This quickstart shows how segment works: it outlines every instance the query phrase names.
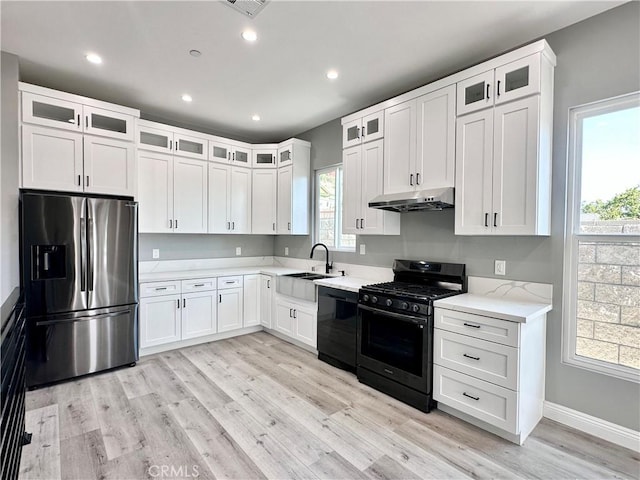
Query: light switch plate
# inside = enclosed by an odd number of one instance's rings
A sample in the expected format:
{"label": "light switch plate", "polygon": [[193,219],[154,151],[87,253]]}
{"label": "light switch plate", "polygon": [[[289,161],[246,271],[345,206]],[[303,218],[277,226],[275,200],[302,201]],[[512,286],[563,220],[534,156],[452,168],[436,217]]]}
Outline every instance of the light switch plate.
{"label": "light switch plate", "polygon": [[506,261],[502,260],[495,260],[495,264],[494,271],[495,275],[505,275],[506,273]]}
{"label": "light switch plate", "polygon": [[289,255],[289,249],[290,248],[286,247],[284,249],[284,255],[287,256]]}
{"label": "light switch plate", "polygon": [[236,256],[240,256],[241,254],[241,247],[236,247]]}
{"label": "light switch plate", "polygon": [[360,256],[361,255],[365,255],[366,249],[365,244],[360,244],[359,249]]}
{"label": "light switch plate", "polygon": [[152,249],[152,258],[155,259],[159,259],[160,257],[160,250],[158,249]]}

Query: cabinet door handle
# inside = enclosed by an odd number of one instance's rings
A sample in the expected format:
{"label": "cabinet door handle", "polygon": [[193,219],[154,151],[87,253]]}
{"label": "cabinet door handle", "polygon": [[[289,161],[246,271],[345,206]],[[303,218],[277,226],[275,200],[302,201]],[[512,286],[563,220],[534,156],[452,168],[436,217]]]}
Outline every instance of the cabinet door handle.
{"label": "cabinet door handle", "polygon": [[362,136],[363,140],[365,136],[365,131],[366,127],[364,125],[362,128]]}
{"label": "cabinet door handle", "polygon": [[355,138],[361,138],[360,135],[360,129],[361,128],[357,127],[357,137]]}
{"label": "cabinet door handle", "polygon": [[81,125],[80,114],[78,114],[77,117],[77,125],[80,129]]}
{"label": "cabinet door handle", "polygon": [[291,222],[288,222],[288,229],[290,232],[291,228]]}
{"label": "cabinet door handle", "polygon": [[267,280],[267,289],[270,289],[270,280]]}
{"label": "cabinet door handle", "polygon": [[181,300],[177,299],[177,309],[180,309],[180,301]]}
{"label": "cabinet door handle", "polygon": [[89,177],[87,174],[86,179],[86,185],[88,188],[89,184]]}
{"label": "cabinet door handle", "polygon": [[488,218],[489,214],[487,213],[485,213],[485,219],[484,223],[485,227],[486,227],[490,226],[488,224]]}
{"label": "cabinet door handle", "polygon": [[236,157],[235,152],[233,152],[232,157],[232,161],[235,161],[236,158],[234,157]]}
{"label": "cabinet door handle", "polygon": [[231,224],[232,224],[232,228],[230,229],[235,230],[235,222],[232,221]]}
{"label": "cabinet door handle", "polygon": [[361,228],[359,226],[359,219],[355,219],[355,223],[356,229],[357,229]]}
{"label": "cabinet door handle", "polygon": [[231,161],[231,152],[228,152],[228,160]]}
{"label": "cabinet door handle", "polygon": [[466,323],[467,322],[463,323],[463,325],[468,327],[480,329],[482,327],[479,325],[477,325]]}
{"label": "cabinet door handle", "polygon": [[237,282],[234,280],[228,280],[224,282],[226,283],[224,284],[233,284]]}
{"label": "cabinet door handle", "polygon": [[78,186],[81,186],[81,175],[78,175]]}
{"label": "cabinet door handle", "polygon": [[290,318],[293,318],[293,312],[292,314],[293,310],[293,309],[290,308]]}
{"label": "cabinet door handle", "polygon": [[186,308],[186,299],[183,299],[183,308]]}
{"label": "cabinet door handle", "polygon": [[172,229],[173,227],[173,223],[172,219],[169,219],[169,228]]}
{"label": "cabinet door handle", "polygon": [[480,400],[479,399],[479,397],[477,397],[470,395],[465,392],[463,392],[463,395],[476,401]]}
{"label": "cabinet door handle", "polygon": [[175,229],[178,229],[178,221],[176,218],[174,222],[175,224]]}
{"label": "cabinet door handle", "polygon": [[464,352],[463,357],[464,357],[475,360],[480,360],[480,357],[476,357],[469,355],[465,353]]}
{"label": "cabinet door handle", "polygon": [[500,95],[500,85],[501,81],[499,79],[497,82],[497,97],[501,96]]}
{"label": "cabinet door handle", "polygon": [[293,318],[296,319],[297,317],[297,311],[295,308],[293,311]]}
{"label": "cabinet door handle", "polygon": [[364,229],[364,220],[362,217],[360,220],[360,228],[363,229]]}
{"label": "cabinet door handle", "polygon": [[414,174],[410,174],[410,185],[413,186],[413,180]]}
{"label": "cabinet door handle", "polygon": [[497,218],[498,214],[496,211],[494,214],[494,219],[493,223],[494,227],[497,227]]}
{"label": "cabinet door handle", "polygon": [[171,139],[169,142],[169,150],[172,151],[173,143],[173,142]]}
{"label": "cabinet door handle", "polygon": [[205,285],[202,283],[200,284],[194,284],[194,287],[202,287]]}
{"label": "cabinet door handle", "polygon": [[488,100],[490,99],[489,92],[490,88],[490,84],[487,83],[486,90],[486,99]]}
{"label": "cabinet door handle", "polygon": [[89,118],[88,114],[85,118],[85,127],[88,128],[89,126]]}
{"label": "cabinet door handle", "polygon": [[219,298],[219,303],[222,303],[222,296],[220,293]]}
{"label": "cabinet door handle", "polygon": [[230,230],[230,222],[226,222],[227,224],[227,230]]}
{"label": "cabinet door handle", "polygon": [[275,221],[272,225],[272,228],[274,232],[276,230],[276,226]]}
{"label": "cabinet door handle", "polygon": [[167,290],[167,287],[157,287],[156,286],[155,291],[162,291]]}
{"label": "cabinet door handle", "polygon": [[420,173],[416,173],[416,185],[420,185]]}

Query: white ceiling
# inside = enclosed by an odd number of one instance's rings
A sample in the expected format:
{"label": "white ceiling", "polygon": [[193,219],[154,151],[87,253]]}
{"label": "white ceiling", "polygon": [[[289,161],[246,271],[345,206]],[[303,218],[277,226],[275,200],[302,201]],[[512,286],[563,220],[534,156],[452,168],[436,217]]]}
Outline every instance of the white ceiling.
{"label": "white ceiling", "polygon": [[[217,1],[167,1],[61,2],[1,1],[1,49],[20,56],[21,80],[142,109],[143,116],[168,119],[196,128],[254,142],[280,140],[421,85],[616,6],[623,1],[412,1],[295,1],[271,0],[254,20]],[[239,36],[247,26],[257,31],[258,41],[250,45]],[[87,52],[98,52],[105,62],[100,67],[87,63],[84,57]],[[331,82],[325,77],[328,68],[337,68],[341,77]],[[187,91],[195,99],[188,105],[180,97]],[[197,59],[189,55],[189,49],[199,49],[203,55]],[[250,119],[255,112],[263,118],[259,123]]]}

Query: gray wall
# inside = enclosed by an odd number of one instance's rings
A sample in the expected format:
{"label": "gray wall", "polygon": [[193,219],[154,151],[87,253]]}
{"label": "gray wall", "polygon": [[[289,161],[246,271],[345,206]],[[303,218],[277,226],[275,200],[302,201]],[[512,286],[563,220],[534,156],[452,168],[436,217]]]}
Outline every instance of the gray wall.
{"label": "gray wall", "polygon": [[273,255],[274,237],[265,235],[215,235],[193,234],[139,234],[139,258],[143,261],[153,260],[152,255],[152,249],[156,248],[160,249],[160,260],[169,260],[228,257],[235,257],[236,247],[241,247],[243,257],[252,256],[268,256]]}
{"label": "gray wall", "polygon": [[[394,258],[418,258],[467,263],[469,275],[493,277],[493,259],[507,260],[507,278],[549,283],[554,285],[554,306],[548,317],[546,400],[637,430],[640,430],[640,389],[637,384],[573,367],[561,363],[563,237],[565,206],[567,112],[570,107],[634,91],[640,89],[639,38],[640,3],[632,2],[582,22],[545,36],[558,58],[555,79],[552,221],[552,235],[548,237],[461,237],[453,235],[454,223],[453,211],[403,213],[400,237],[359,236],[356,242],[366,244],[367,255],[362,256],[356,253],[336,253],[331,255],[336,261],[378,266],[389,266]],[[312,142],[312,170],[341,161],[341,135],[340,118],[297,136]],[[285,246],[289,247],[290,256],[307,258],[311,247],[311,237],[280,237],[275,240],[275,255],[283,255]]]}
{"label": "gray wall", "polygon": [[19,78],[18,57],[5,52],[1,52],[0,69],[1,108],[0,121],[1,139],[0,176],[0,304],[4,302],[13,289],[19,285],[18,243],[19,239],[18,204],[19,167],[18,94],[18,82]]}

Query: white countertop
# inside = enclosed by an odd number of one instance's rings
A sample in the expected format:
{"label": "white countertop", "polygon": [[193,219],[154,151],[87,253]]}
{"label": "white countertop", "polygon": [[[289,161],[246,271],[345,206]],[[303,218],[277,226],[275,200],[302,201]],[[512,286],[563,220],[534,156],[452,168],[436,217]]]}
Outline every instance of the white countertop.
{"label": "white countertop", "polygon": [[501,297],[486,296],[466,293],[434,301],[434,306],[451,310],[497,318],[509,321],[525,323],[534,319],[548,312],[552,309],[552,305],[547,303],[538,303]]}
{"label": "white countertop", "polygon": [[376,283],[381,283],[377,280],[346,276],[340,276],[332,278],[315,280],[314,282],[316,285],[334,288],[353,292],[357,292],[364,285]]}
{"label": "white countertop", "polygon": [[202,278],[238,275],[264,274],[277,276],[304,271],[305,270],[273,266],[266,266],[247,267],[234,267],[210,269],[197,269],[185,271],[168,271],[145,273],[139,273],[139,283]]}

